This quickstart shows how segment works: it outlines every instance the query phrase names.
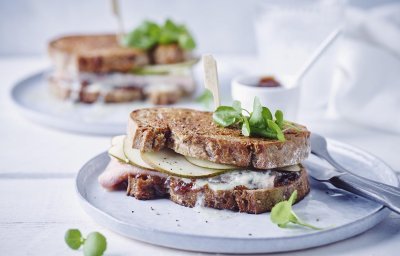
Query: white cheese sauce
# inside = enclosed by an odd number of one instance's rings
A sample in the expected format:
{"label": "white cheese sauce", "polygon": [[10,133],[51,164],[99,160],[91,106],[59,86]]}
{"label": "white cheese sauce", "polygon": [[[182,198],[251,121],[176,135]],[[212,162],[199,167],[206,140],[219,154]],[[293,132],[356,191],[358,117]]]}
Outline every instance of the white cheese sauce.
{"label": "white cheese sauce", "polygon": [[193,182],[194,184],[193,188],[199,188],[208,185],[209,188],[213,190],[229,190],[233,189],[238,186],[244,186],[250,189],[265,189],[274,187],[274,183],[275,175],[272,174],[270,170],[261,171],[243,170],[239,170],[237,171],[230,172],[218,176],[204,179],[198,179]]}

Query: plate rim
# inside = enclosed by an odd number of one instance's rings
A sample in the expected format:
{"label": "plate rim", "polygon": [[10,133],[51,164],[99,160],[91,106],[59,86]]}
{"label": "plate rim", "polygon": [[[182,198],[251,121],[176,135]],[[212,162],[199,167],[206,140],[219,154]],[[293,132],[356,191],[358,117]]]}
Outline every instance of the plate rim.
{"label": "plate rim", "polygon": [[18,109],[21,114],[29,120],[36,123],[59,130],[82,134],[95,135],[113,135],[117,134],[119,130],[123,130],[126,126],[124,122],[106,124],[97,122],[85,123],[78,122],[75,120],[67,120],[54,114],[37,111],[28,107],[22,102],[18,96],[18,91],[24,89],[28,83],[31,87],[31,80],[44,82],[43,78],[52,68],[46,68],[39,71],[37,71],[23,77],[15,82],[9,92],[10,97],[14,106]]}
{"label": "plate rim", "polygon": [[[328,244],[349,238],[366,231],[376,225],[391,213],[386,207],[382,206],[364,217],[348,224],[315,232],[311,232],[306,234],[302,234],[298,236],[265,238],[266,237],[226,237],[207,235],[203,235],[183,233],[179,233],[172,231],[160,230],[146,226],[140,226],[120,220],[113,216],[103,211],[90,203],[81,193],[79,185],[79,179],[88,165],[100,158],[105,156],[109,157],[106,150],[92,158],[83,165],[77,174],[75,180],[75,189],[81,203],[85,211],[94,219],[111,230],[126,237],[152,244],[159,245],[171,248],[205,252],[232,253],[232,251],[222,250],[205,250],[189,248],[183,246],[152,242],[144,240],[137,236],[128,235],[105,222],[113,222],[131,228],[147,232],[152,232],[156,231],[158,235],[162,235],[170,237],[180,237],[184,236],[191,239],[204,239],[226,241],[234,242],[243,241],[263,242],[267,241],[291,241],[301,239],[312,239],[318,236],[338,232],[345,228],[354,227],[359,227],[359,222],[367,222],[373,220],[367,227],[361,228],[361,231],[349,232],[350,235],[342,236],[338,240],[337,238],[327,239],[330,241],[317,242],[310,246],[296,246],[283,250],[248,250],[235,253],[258,253],[291,251],[310,248]],[[373,160],[380,162],[395,179],[397,187],[399,184],[399,180],[392,168],[379,158],[370,153],[355,146],[334,140],[328,138],[328,143],[332,143],[333,147],[340,147],[353,152],[357,152]],[[98,219],[98,213],[107,219],[104,221]]]}

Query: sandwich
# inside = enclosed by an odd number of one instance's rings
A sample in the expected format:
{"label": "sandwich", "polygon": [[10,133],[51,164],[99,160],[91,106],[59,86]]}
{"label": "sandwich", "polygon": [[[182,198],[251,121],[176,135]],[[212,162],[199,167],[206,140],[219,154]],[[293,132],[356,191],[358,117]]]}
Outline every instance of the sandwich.
{"label": "sandwich", "polygon": [[122,40],[118,40],[116,35],[110,34],[84,35],[74,35],[64,36],[51,41],[48,46],[48,52],[54,68],[48,79],[50,92],[58,98],[75,102],[90,103],[100,102],[111,103],[128,102],[148,99],[152,104],[173,104],[185,96],[192,94],[195,89],[195,82],[193,78],[191,68],[198,61],[192,54],[195,44],[192,36],[184,25],[176,24],[168,19],[162,26],[148,20],[144,22],[130,33],[124,36]]}
{"label": "sandwich", "polygon": [[[242,110],[237,103],[232,107],[225,106],[219,107],[214,113],[187,109],[159,107],[134,110],[129,116],[127,134],[113,138],[109,152],[111,159],[105,170],[99,177],[99,183],[108,190],[125,187],[128,195],[140,200],[149,200],[159,198],[167,198],[180,205],[188,207],[201,206],[257,214],[270,211],[275,204],[289,197],[297,189],[297,202],[306,196],[310,189],[306,170],[301,163],[308,157],[310,150],[310,133],[304,126],[283,120],[282,112],[277,112],[274,119],[267,108],[261,106],[255,98],[255,108],[250,116],[242,115]],[[250,128],[247,133],[243,127]]]}

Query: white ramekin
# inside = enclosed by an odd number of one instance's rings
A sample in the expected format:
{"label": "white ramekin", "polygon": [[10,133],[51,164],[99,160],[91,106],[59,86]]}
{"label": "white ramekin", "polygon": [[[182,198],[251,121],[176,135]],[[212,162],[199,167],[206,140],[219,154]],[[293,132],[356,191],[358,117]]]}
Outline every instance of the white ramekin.
{"label": "white ramekin", "polygon": [[265,76],[257,75],[249,75],[247,76],[241,76],[232,80],[231,85],[232,98],[241,102],[243,107],[251,112],[253,107],[253,102],[255,97],[259,98],[263,106],[267,107],[274,113],[278,109],[282,110],[284,114],[284,119],[292,121],[296,121],[300,95],[300,87],[297,86],[289,88],[284,86],[280,87],[257,87],[259,80]]}

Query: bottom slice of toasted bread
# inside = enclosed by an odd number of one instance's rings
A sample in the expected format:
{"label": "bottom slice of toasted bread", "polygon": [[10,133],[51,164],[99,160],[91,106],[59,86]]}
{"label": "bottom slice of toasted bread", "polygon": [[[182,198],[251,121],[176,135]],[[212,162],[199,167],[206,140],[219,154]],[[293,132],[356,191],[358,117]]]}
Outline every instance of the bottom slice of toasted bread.
{"label": "bottom slice of toasted bread", "polygon": [[176,177],[154,174],[154,172],[150,174],[145,172],[132,173],[128,175],[127,195],[132,196],[140,200],[149,200],[159,198],[167,198],[176,203],[188,207],[194,207],[197,205],[219,209],[225,209],[242,212],[257,214],[270,211],[275,204],[281,201],[289,198],[296,189],[298,194],[296,202],[304,198],[308,193],[310,189],[307,172],[302,165],[300,172],[293,172],[271,171],[273,175],[273,185],[267,188],[248,188],[244,186],[238,186],[228,189],[222,189],[218,190],[210,188],[208,184],[199,186],[196,184],[196,180],[192,180]]}

